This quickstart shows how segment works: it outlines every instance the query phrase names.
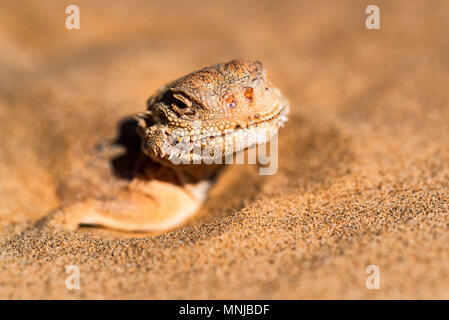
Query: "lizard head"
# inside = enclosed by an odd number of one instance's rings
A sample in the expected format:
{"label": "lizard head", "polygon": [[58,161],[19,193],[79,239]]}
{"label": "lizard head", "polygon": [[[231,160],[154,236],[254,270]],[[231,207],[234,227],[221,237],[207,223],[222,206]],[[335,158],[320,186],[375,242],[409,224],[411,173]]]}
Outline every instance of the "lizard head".
{"label": "lizard head", "polygon": [[147,112],[138,116],[142,141],[142,150],[147,154],[156,159],[169,159],[175,156],[188,157],[194,146],[199,146],[208,148],[221,149],[221,154],[225,156],[251,147],[255,145],[268,142],[280,126],[286,121],[289,107],[288,103],[279,90],[268,81],[265,69],[261,62],[252,62],[241,60],[234,60],[227,63],[217,64],[189,74],[159,89],[148,101],[148,108]]}

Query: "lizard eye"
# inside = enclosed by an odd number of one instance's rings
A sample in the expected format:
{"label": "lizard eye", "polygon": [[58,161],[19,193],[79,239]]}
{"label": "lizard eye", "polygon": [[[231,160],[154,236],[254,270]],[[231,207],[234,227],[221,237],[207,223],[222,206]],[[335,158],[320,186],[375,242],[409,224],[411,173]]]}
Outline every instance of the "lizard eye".
{"label": "lizard eye", "polygon": [[247,99],[252,100],[253,98],[254,89],[251,87],[246,87],[244,93],[244,94]]}
{"label": "lizard eye", "polygon": [[168,93],[165,93],[161,100],[162,101],[167,105],[169,106],[173,106],[182,109],[188,106],[186,104],[185,102],[180,100],[176,95],[169,91],[166,92]]}
{"label": "lizard eye", "polygon": [[183,102],[179,100],[177,100],[175,99],[172,103],[172,105],[179,109],[183,109],[187,108],[187,105]]}
{"label": "lizard eye", "polygon": [[[188,107],[189,107],[187,99],[181,95],[177,94],[173,94],[171,102],[171,104],[175,107],[179,109],[184,109]],[[189,102],[190,104],[190,101]]]}
{"label": "lizard eye", "polygon": [[232,108],[236,107],[237,104],[234,96],[230,94],[226,94],[223,98],[224,102],[225,102],[225,106],[228,108]]}
{"label": "lizard eye", "polygon": [[181,93],[171,92],[169,91],[164,95],[163,100],[167,106],[171,106],[172,110],[181,115],[191,116],[196,114],[195,106],[194,106],[192,101],[187,97]]}

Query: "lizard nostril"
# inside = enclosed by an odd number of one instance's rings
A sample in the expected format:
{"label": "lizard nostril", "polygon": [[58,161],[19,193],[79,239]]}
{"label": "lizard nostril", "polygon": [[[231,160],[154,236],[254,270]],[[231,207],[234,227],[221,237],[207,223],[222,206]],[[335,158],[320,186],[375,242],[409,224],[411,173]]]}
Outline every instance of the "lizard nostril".
{"label": "lizard nostril", "polygon": [[233,108],[237,106],[237,104],[234,96],[230,94],[226,94],[223,98],[224,102],[225,102],[225,106],[229,108]]}
{"label": "lizard nostril", "polygon": [[253,98],[254,89],[251,87],[246,87],[244,93],[244,94],[247,99],[252,100]]}

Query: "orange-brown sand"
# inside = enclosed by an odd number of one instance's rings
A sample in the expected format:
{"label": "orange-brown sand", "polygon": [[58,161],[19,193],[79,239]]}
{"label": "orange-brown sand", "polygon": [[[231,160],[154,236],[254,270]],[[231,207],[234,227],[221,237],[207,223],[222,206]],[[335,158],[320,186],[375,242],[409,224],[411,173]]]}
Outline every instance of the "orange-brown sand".
{"label": "orange-brown sand", "polygon": [[[314,298],[449,298],[449,89],[449,3],[445,1],[379,1],[381,30],[365,29],[365,1],[224,1],[218,2],[167,1],[76,1],[81,11],[81,30],[66,30],[66,2],[1,1],[0,12],[0,298],[266,298],[289,299]],[[279,170],[274,176],[260,176],[255,165],[231,166],[221,175],[199,217],[177,230],[160,235],[123,233],[95,228],[84,228],[77,232],[56,231],[35,223],[60,205],[95,193],[97,183],[109,184],[107,179],[94,179],[99,172],[110,172],[112,154],[98,154],[102,161],[91,162],[90,154],[116,138],[118,124],[125,117],[144,110],[147,97],[161,85],[188,72],[236,57],[263,61],[272,80],[288,96],[293,111],[279,138]],[[367,290],[365,267],[376,264],[380,271],[380,290]],[[80,290],[66,289],[66,268],[74,264],[80,269]]]}

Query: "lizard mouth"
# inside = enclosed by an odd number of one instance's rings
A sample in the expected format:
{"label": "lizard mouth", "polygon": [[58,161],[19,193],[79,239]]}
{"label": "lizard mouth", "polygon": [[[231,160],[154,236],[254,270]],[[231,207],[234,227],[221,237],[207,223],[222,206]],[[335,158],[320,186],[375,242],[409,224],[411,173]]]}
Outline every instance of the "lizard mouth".
{"label": "lizard mouth", "polygon": [[222,121],[218,120],[210,121],[199,121],[199,120],[188,122],[187,121],[183,122],[170,123],[171,127],[168,128],[166,133],[170,135],[174,135],[177,141],[192,141],[201,140],[205,137],[213,137],[220,136],[224,137],[237,131],[241,131],[259,127],[272,126],[272,129],[276,129],[283,126],[286,121],[289,110],[289,106],[287,101],[284,101],[283,103],[274,107],[271,111],[264,114],[256,114],[250,118],[243,120]]}
{"label": "lizard mouth", "polygon": [[[257,116],[243,124],[237,122],[226,125],[221,126],[205,126],[186,130],[186,128],[177,126],[172,130],[167,130],[162,154],[167,155],[169,160],[175,157],[183,158],[184,156],[190,158],[193,148],[198,148],[203,151],[208,149],[207,156],[216,157],[226,156],[252,147],[259,144],[266,144],[276,134],[279,128],[283,126],[286,121],[289,110],[289,103],[285,100],[282,104],[278,105],[270,112],[263,115]],[[197,156],[202,159],[202,155],[193,155],[193,157]]]}

